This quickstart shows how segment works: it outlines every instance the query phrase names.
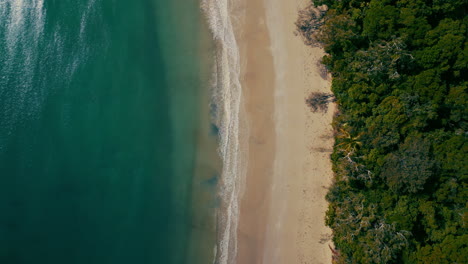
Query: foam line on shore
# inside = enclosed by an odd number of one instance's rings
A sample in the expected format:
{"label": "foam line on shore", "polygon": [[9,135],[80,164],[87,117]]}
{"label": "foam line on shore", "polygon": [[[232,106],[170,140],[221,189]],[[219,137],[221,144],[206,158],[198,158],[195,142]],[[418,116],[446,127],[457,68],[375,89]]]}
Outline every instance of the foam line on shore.
{"label": "foam line on shore", "polygon": [[212,78],[213,82],[212,102],[213,106],[213,119],[219,130],[219,152],[223,162],[223,166],[221,178],[219,185],[219,195],[221,202],[217,215],[218,242],[217,243],[214,263],[221,264],[235,263],[237,252],[237,230],[239,215],[239,204],[242,194],[246,163],[246,150],[241,147],[240,134],[244,128],[240,124],[240,115],[242,111],[242,92],[240,80],[241,69],[239,49],[236,41],[231,12],[235,3],[231,0],[202,0],[202,9],[205,14],[216,45],[215,64]]}

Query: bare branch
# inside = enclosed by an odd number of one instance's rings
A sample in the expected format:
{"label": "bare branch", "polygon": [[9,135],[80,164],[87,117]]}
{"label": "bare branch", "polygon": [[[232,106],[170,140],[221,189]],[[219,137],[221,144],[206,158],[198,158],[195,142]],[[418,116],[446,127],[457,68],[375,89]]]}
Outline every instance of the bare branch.
{"label": "bare branch", "polygon": [[314,113],[319,111],[323,113],[326,113],[328,109],[328,103],[333,102],[335,102],[335,98],[333,94],[322,93],[318,92],[314,92],[306,99],[306,103],[311,109]]}

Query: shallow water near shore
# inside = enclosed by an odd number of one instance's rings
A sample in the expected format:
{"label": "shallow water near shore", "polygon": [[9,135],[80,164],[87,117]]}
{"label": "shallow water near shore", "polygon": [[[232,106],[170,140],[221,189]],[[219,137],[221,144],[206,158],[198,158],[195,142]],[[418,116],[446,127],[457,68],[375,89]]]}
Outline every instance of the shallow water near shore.
{"label": "shallow water near shore", "polygon": [[220,164],[216,151],[216,135],[210,131],[209,111],[211,67],[213,59],[211,38],[201,13],[199,1],[143,0],[133,2],[97,0],[79,1],[5,0],[0,3],[0,263],[100,263],[212,263],[216,238],[215,218],[217,182]]}

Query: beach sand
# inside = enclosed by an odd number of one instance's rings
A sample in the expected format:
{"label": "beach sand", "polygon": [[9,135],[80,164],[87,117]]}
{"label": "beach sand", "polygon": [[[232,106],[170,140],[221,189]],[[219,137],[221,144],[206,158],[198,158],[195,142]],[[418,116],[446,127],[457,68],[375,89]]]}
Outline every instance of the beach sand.
{"label": "beach sand", "polygon": [[236,32],[240,53],[243,94],[247,122],[249,127],[249,138],[243,140],[248,140],[248,163],[246,179],[246,190],[241,201],[238,231],[238,263],[261,263],[261,260],[268,218],[269,201],[270,197],[269,188],[273,173],[273,166],[275,154],[275,149],[274,98],[274,92],[275,84],[273,59],[270,49],[270,40],[267,32],[263,2],[258,0],[246,0],[243,7],[245,20],[241,29]]}
{"label": "beach sand", "polygon": [[305,99],[312,91],[330,92],[330,81],[320,67],[319,60],[324,54],[322,50],[305,46],[299,37],[294,35],[295,28],[294,24],[298,10],[306,5],[308,1],[250,0],[244,2],[245,22],[237,34],[241,54],[243,95],[250,132],[248,139],[249,153],[245,191],[241,203],[238,233],[238,247],[237,264],[262,263],[268,264],[321,263],[331,263],[331,252],[328,246],[331,242],[331,230],[325,226],[324,219],[327,206],[325,196],[332,177],[330,156],[333,144],[333,138],[331,125],[334,106],[326,113],[312,113],[305,104]]}

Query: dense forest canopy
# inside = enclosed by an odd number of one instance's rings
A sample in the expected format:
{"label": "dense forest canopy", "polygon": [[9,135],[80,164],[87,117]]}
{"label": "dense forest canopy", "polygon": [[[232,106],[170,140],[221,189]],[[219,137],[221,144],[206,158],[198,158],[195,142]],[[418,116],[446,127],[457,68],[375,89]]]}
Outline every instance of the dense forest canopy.
{"label": "dense forest canopy", "polygon": [[332,157],[335,180],[326,197],[330,203],[325,222],[333,229],[335,246],[340,252],[336,263],[468,263],[468,209],[468,130],[468,90],[467,0],[324,0],[315,2],[315,6],[327,5],[327,11],[303,11],[297,24],[299,32],[309,45],[319,44],[323,46],[327,54],[322,60],[333,76],[332,89],[339,107],[333,122],[336,141]]}

